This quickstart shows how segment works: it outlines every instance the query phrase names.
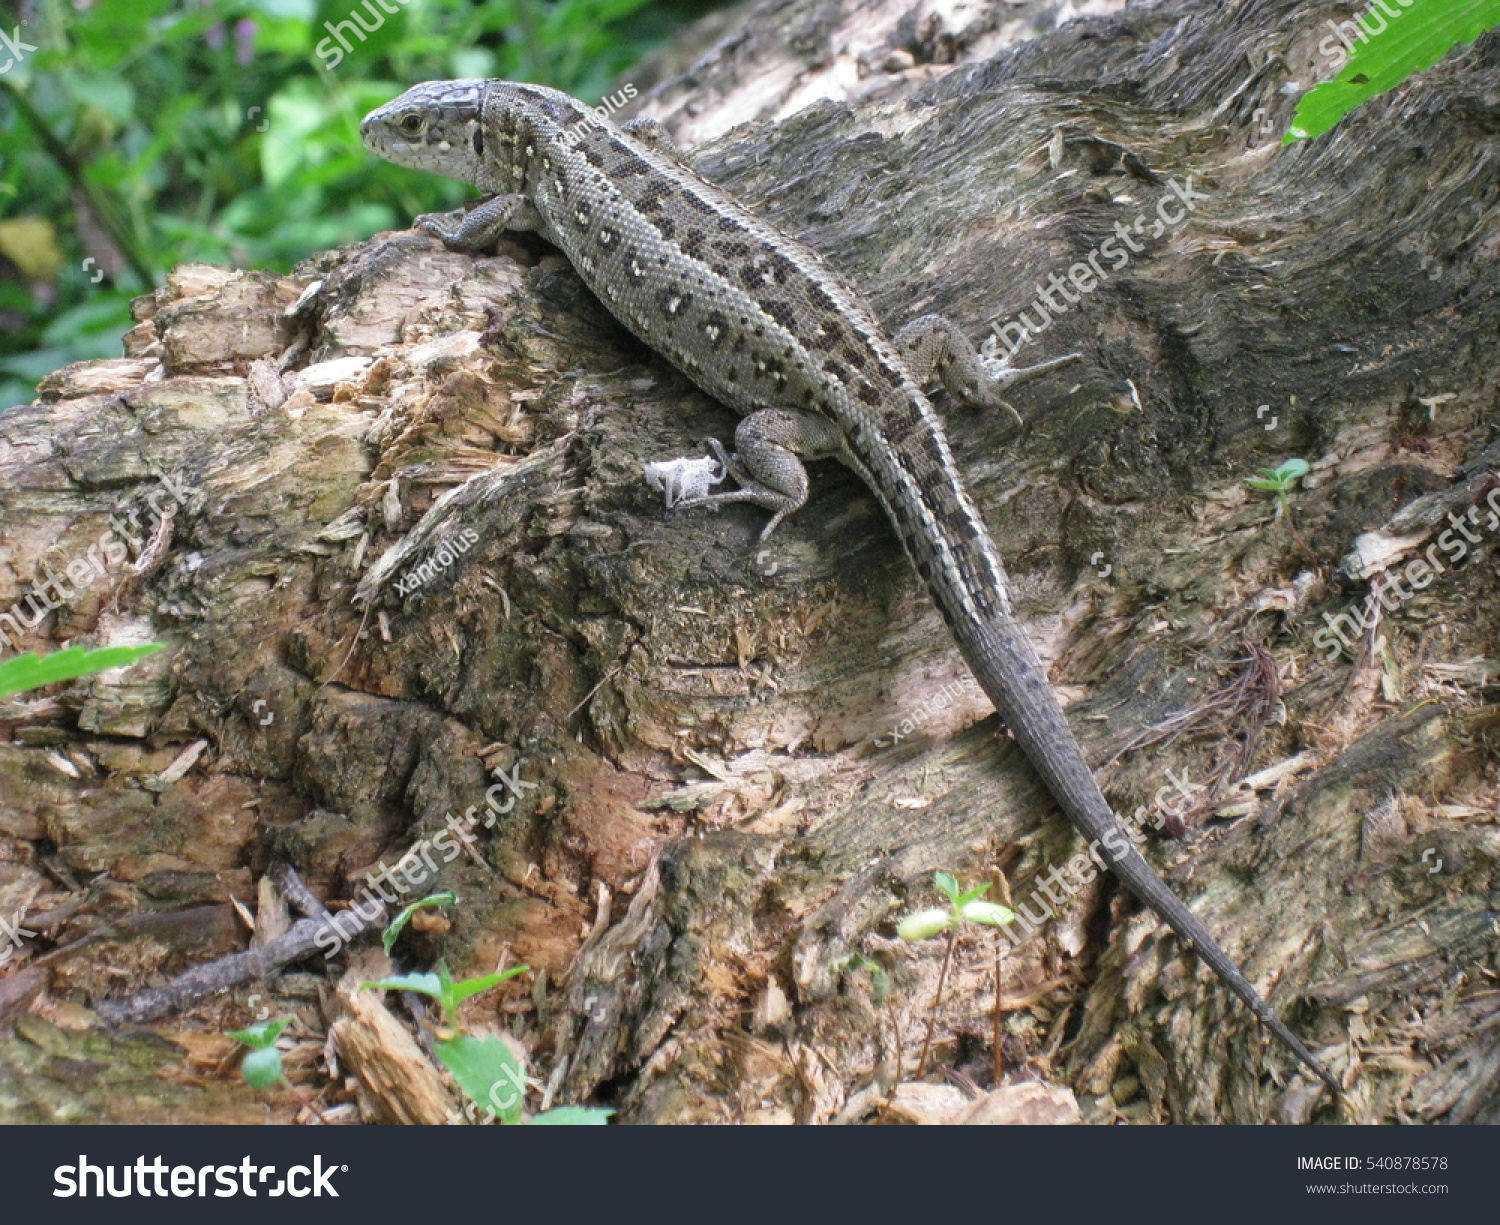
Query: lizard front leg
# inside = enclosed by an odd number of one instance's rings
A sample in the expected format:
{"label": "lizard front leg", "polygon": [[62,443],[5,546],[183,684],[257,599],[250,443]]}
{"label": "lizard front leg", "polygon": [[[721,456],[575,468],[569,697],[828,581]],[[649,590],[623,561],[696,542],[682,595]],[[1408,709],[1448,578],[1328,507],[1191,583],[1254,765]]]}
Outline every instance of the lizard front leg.
{"label": "lizard front leg", "polygon": [[810,482],[803,462],[839,455],[844,449],[843,435],[834,423],[823,417],[793,410],[767,408],[749,414],[740,421],[735,434],[736,453],[730,454],[716,438],[707,443],[740,486],[738,490],[681,499],[676,505],[683,507],[732,502],[749,502],[774,512],[759,537],[764,542],[786,517],[806,503]]}
{"label": "lizard front leg", "polygon": [[540,230],[544,221],[529,198],[520,194],[496,195],[466,212],[462,210],[446,213],[421,215],[414,220],[413,225],[437,236],[452,250],[473,254],[491,249],[504,231]]}
{"label": "lizard front leg", "polygon": [[924,387],[936,377],[955,400],[981,408],[1004,408],[1020,419],[1014,408],[1003,399],[1000,393],[1016,382],[1079,360],[1081,354],[1071,354],[1029,367],[1011,367],[1007,360],[993,358],[988,343],[984,352],[978,351],[959,328],[942,315],[926,315],[907,324],[892,339],[914,380]]}

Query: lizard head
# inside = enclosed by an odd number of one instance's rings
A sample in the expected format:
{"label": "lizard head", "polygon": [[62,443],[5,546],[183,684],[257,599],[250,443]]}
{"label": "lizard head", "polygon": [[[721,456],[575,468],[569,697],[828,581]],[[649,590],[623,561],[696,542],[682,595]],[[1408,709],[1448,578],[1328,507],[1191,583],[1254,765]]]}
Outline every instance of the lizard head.
{"label": "lizard head", "polygon": [[492,193],[522,192],[538,146],[557,132],[588,120],[598,124],[593,112],[567,95],[542,86],[481,79],[426,82],[413,87],[393,101],[370,112],[361,123],[361,138],[368,149],[393,163],[465,181]]}
{"label": "lizard head", "polygon": [[492,189],[489,183],[481,183],[481,177],[495,169],[495,161],[484,156],[487,134],[484,129],[485,95],[491,82],[479,78],[429,82],[412,87],[395,100],[370,112],[361,123],[361,137],[367,149],[400,166],[436,173]]}

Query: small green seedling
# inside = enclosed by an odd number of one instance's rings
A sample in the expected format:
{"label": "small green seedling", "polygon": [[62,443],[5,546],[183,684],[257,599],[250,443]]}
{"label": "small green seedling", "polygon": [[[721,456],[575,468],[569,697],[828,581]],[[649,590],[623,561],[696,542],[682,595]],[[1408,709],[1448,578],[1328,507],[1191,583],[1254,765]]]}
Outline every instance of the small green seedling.
{"label": "small green seedling", "polygon": [[1287,495],[1296,483],[1310,472],[1310,464],[1297,457],[1286,461],[1274,469],[1266,468],[1260,469],[1262,476],[1244,478],[1247,484],[1257,491],[1276,494],[1284,507]]}
{"label": "small green seedling", "polygon": [[[978,900],[991,888],[988,882],[966,892],[961,891],[956,879],[951,873],[936,871],[933,880],[935,887],[949,899],[949,907],[919,911],[898,922],[897,935],[910,943],[948,932],[948,940],[916,1075],[918,1080],[924,1074],[937,1013],[940,1008],[947,975],[960,929],[966,923],[997,927],[1013,923],[1014,913],[1000,904]],[[997,973],[995,1008],[998,1028],[1000,980]]]}
{"label": "small green seedling", "polygon": [[1296,545],[1316,564],[1318,559],[1311,547],[1302,537],[1296,526],[1291,511],[1288,494],[1295,484],[1310,472],[1310,464],[1299,458],[1292,458],[1273,469],[1263,468],[1259,477],[1244,478],[1248,485],[1260,492],[1275,494],[1277,498],[1276,518],[1285,517],[1287,528]]}
{"label": "small green seedling", "polygon": [[1002,926],[1012,922],[1015,916],[1009,909],[998,904],[978,901],[991,887],[986,883],[966,893],[961,893],[956,878],[947,872],[939,871],[934,873],[934,886],[950,900],[949,908],[923,910],[907,917],[898,922],[897,933],[901,939],[912,942],[930,938],[945,931],[956,932],[966,921],[991,926]]}
{"label": "small green seedling", "polygon": [[456,905],[459,899],[455,892],[446,891],[429,895],[407,905],[384,930],[382,937],[382,943],[385,953],[389,955],[398,937],[416,911],[423,908]]}
{"label": "small green seedling", "polygon": [[328,1122],[312,1099],[285,1076],[280,1052],[276,1044],[281,1033],[294,1018],[286,1017],[257,1023],[243,1030],[226,1031],[226,1035],[251,1048],[241,1062],[241,1072],[246,1082],[253,1088],[265,1090],[281,1084],[305,1107],[324,1124]]}
{"label": "small green seedling", "polygon": [[362,989],[406,990],[426,995],[438,1001],[443,1015],[443,1026],[436,1031],[432,1049],[440,1062],[448,1069],[463,1092],[477,1104],[494,1110],[504,1123],[521,1122],[525,1082],[524,1070],[512,1050],[497,1037],[475,1038],[463,1032],[457,1011],[460,1002],[530,969],[523,965],[495,974],[454,982],[445,963],[439,963],[436,973],[400,975],[362,984]]}
{"label": "small green seedling", "polygon": [[[439,1003],[444,1023],[434,1030],[433,1051],[439,1062],[448,1070],[464,1094],[476,1105],[508,1125],[523,1122],[526,1081],[524,1066],[506,1043],[496,1036],[475,1037],[464,1032],[457,1008],[465,1000],[529,970],[524,964],[499,973],[454,982],[445,962],[439,962],[435,973],[400,975],[362,984],[362,989],[401,990],[427,995]],[[576,1107],[563,1107],[537,1115],[531,1122],[550,1125],[569,1124],[604,1124],[613,1111]],[[440,893],[405,908],[385,931],[388,951],[413,910],[424,903],[443,904],[432,899],[454,896]]]}
{"label": "small green seedling", "polygon": [[162,649],[163,644],[153,643],[130,647],[112,647],[89,650],[82,647],[72,647],[43,656],[26,653],[0,664],[0,699],[25,691],[126,665]]}
{"label": "small green seedling", "polygon": [[280,1051],[275,1047],[280,1034],[292,1022],[291,1017],[256,1023],[243,1030],[226,1031],[226,1035],[251,1048],[241,1063],[242,1076],[250,1086],[257,1089],[270,1089],[285,1080]]}

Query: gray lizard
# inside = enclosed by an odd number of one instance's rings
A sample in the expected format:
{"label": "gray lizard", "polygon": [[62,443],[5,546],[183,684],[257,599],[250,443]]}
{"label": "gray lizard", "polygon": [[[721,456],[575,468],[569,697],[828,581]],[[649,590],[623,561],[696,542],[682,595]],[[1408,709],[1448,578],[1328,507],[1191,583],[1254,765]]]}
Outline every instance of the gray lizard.
{"label": "gray lizard", "polygon": [[941,425],[922,388],[936,377],[954,398],[987,407],[1003,406],[999,393],[1015,380],[1064,363],[1067,357],[1022,371],[984,361],[956,325],[935,314],[919,318],[889,340],[868,306],[815,252],[754,215],[681,162],[659,124],[642,120],[621,129],[562,92],[539,86],[478,79],[423,83],[365,117],[361,131],[366,146],[391,162],[463,180],[492,196],[471,211],[419,217],[416,223],[458,251],[489,249],[504,230],[533,230],[563,250],[583,280],[619,321],[711,395],[741,414],[732,454],[716,443],[716,454],[739,488],[712,494],[695,487],[678,506],[747,501],[771,512],[762,540],[808,499],[806,461],[835,457],[856,471],[878,499],[978,681],[1071,823],[1102,846],[1103,856],[1129,889],[1189,942],[1238,996],[1337,1096],[1340,1085],[1277,1016],[1202,925],[1131,845],[1094,779],[1010,600],[1007,575],[984,522],[964,487]]}

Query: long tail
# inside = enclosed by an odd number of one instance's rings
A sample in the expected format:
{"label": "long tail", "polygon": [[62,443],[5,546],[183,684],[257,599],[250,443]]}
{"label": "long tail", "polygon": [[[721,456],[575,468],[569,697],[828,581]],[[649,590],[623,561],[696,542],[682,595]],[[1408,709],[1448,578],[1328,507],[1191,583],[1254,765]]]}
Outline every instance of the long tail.
{"label": "long tail", "polygon": [[[1341,1091],[1338,1082],[1279,1019],[1216,941],[1127,840],[1085,761],[1035,651],[1021,626],[1013,617],[1002,614],[968,635],[958,634],[961,649],[972,671],[1069,820],[1088,838],[1100,840],[1100,853],[1132,893],[1163,918],[1179,936],[1193,945],[1210,966],[1282,1042],[1338,1096]],[[1125,849],[1124,855],[1104,844],[1105,835],[1112,832],[1110,842]]]}

